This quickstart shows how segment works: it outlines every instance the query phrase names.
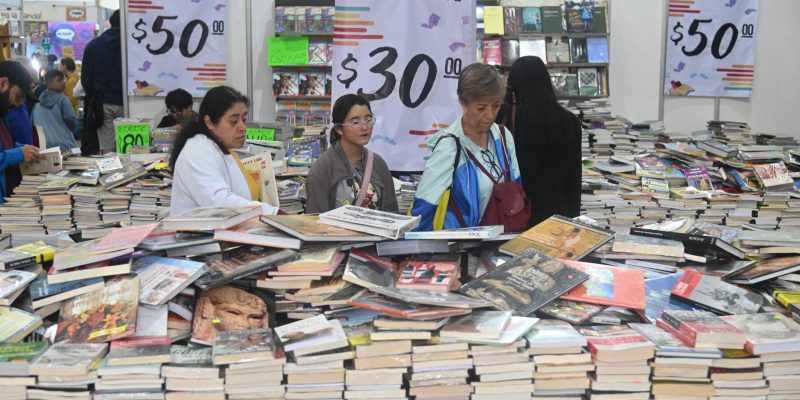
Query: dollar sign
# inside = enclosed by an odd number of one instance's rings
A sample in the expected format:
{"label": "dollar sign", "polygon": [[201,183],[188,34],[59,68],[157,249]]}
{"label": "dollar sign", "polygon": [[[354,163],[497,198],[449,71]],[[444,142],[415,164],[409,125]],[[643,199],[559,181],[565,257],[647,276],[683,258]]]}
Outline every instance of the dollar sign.
{"label": "dollar sign", "polygon": [[677,38],[673,36],[670,36],[670,40],[672,40],[676,46],[683,38],[683,34],[677,30],[683,28],[682,24],[679,21],[675,26],[672,31],[678,34],[679,35]]}
{"label": "dollar sign", "polygon": [[341,64],[344,69],[351,72],[353,74],[349,78],[343,79],[341,74],[337,75],[337,80],[345,85],[345,89],[349,89],[349,87],[353,81],[357,78],[358,72],[353,68],[348,66],[349,63],[353,62],[357,63],[357,59],[353,56],[353,54],[349,52],[347,57]]}
{"label": "dollar sign", "polygon": [[145,23],[141,17],[135,25],[134,24],[134,29],[137,31],[132,33],[133,40],[137,40],[140,45],[142,41],[147,36],[147,32],[140,26],[145,26],[147,25],[146,21]]}

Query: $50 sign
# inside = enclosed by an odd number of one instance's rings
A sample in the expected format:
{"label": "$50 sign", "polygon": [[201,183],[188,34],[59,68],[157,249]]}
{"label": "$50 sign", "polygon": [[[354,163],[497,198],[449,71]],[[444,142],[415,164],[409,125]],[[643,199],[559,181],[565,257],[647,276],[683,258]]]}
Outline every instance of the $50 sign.
{"label": "$50 sign", "polygon": [[128,39],[128,60],[137,60],[128,64],[128,94],[143,96],[164,95],[171,90],[179,87],[188,90],[194,97],[202,97],[208,89],[226,83],[226,39],[227,1],[205,2],[178,2],[166,0],[128,2]]}
{"label": "$50 sign", "polygon": [[669,19],[666,35],[667,44],[665,94],[670,95],[727,97],[749,97],[752,92],[752,85],[755,69],[755,39],[757,24],[758,0],[731,0],[702,2],[681,0],[669,0]]}

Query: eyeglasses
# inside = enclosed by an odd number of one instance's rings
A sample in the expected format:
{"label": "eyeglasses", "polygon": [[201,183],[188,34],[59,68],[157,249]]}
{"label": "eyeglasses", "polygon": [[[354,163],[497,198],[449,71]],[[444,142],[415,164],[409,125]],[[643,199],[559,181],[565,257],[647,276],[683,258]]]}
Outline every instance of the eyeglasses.
{"label": "eyeglasses", "polygon": [[368,117],[362,120],[360,119],[355,119],[348,123],[341,123],[340,126],[350,126],[356,129],[361,129],[365,127],[373,127],[376,121],[374,117]]}
{"label": "eyeglasses", "polygon": [[493,154],[488,150],[481,150],[480,152],[484,162],[490,165],[490,172],[495,180],[499,180],[502,175],[502,171],[499,165],[495,162]]}

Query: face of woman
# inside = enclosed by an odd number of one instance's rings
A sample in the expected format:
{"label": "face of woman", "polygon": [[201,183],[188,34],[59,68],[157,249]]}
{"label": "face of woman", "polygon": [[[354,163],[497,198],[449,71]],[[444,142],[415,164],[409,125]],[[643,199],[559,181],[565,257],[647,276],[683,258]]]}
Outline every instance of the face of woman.
{"label": "face of woman", "polygon": [[467,103],[461,103],[463,114],[462,123],[470,129],[479,132],[487,132],[495,121],[500,109],[502,102],[502,97],[493,98],[480,99]]}
{"label": "face of woman", "polygon": [[363,105],[355,105],[350,109],[345,118],[344,123],[340,124],[338,131],[342,136],[341,140],[346,141],[352,144],[363,146],[369,143],[372,134],[374,123],[374,118],[368,107]]}
{"label": "face of woman", "polygon": [[245,103],[241,102],[237,102],[231,108],[230,107],[215,125],[208,116],[204,116],[204,121],[208,128],[217,138],[222,144],[228,148],[241,148],[244,144],[246,136],[246,124],[248,113]]}

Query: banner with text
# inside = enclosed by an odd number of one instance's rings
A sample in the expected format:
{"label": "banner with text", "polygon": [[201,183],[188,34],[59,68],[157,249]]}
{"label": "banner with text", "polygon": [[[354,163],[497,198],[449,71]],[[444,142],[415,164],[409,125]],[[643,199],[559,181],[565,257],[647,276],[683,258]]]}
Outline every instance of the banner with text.
{"label": "banner with text", "polygon": [[454,1],[406,0],[400,8],[395,2],[375,0],[337,0],[333,42],[334,50],[332,100],[349,93],[361,94],[369,100],[376,121],[369,147],[386,160],[393,171],[423,171],[429,153],[425,143],[426,138],[452,122],[462,114],[456,94],[457,80],[462,69],[476,60],[475,0]]}
{"label": "banner with text", "polygon": [[151,0],[145,1],[128,2],[127,36],[128,72],[128,94],[138,96],[164,96],[171,90],[183,88],[196,97],[204,96],[207,89],[226,84],[227,42],[226,30],[228,9],[226,0],[211,2],[179,2],[172,0]]}
{"label": "banner with text", "polygon": [[758,0],[669,0],[669,17],[667,27],[667,45],[664,88],[665,95],[676,96],[742,97],[751,97],[755,70],[755,49],[758,7]]}

